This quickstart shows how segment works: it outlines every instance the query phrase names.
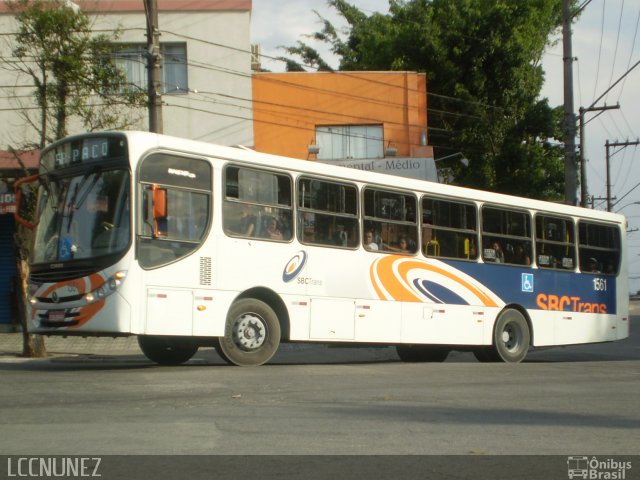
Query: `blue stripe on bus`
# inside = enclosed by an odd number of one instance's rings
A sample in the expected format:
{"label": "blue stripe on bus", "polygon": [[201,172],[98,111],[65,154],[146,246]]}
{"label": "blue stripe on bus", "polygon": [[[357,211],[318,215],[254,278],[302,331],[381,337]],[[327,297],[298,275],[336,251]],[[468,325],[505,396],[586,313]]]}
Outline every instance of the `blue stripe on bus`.
{"label": "blue stripe on bus", "polygon": [[451,290],[437,283],[428,280],[416,279],[413,283],[418,290],[424,295],[436,303],[460,305],[469,305],[468,302]]}
{"label": "blue stripe on bus", "polygon": [[[536,309],[616,314],[616,277],[612,275],[566,272],[558,270],[534,269],[510,265],[485,264],[450,260],[444,262],[469,275],[491,290],[506,303],[517,303],[528,309]],[[531,285],[525,284],[523,274],[529,274],[528,278],[533,276]]]}

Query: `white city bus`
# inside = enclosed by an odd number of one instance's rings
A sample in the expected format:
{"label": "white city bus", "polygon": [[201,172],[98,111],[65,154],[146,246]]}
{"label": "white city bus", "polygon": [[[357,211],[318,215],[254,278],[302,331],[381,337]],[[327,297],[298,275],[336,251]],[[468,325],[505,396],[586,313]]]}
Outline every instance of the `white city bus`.
{"label": "white city bus", "polygon": [[233,364],[247,366],[267,363],[282,342],[350,343],[395,346],[402,361],[443,361],[451,350],[473,351],[479,361],[522,362],[530,348],[612,341],[629,336],[625,219],[621,215],[281,157],[142,132],[111,132],[73,136],[53,144],[42,151],[39,174],[38,209],[30,281],[30,319],[34,332],[49,335],[115,336],[137,335],[142,352],[150,359],[161,364],[180,364],[190,359],[200,346],[215,346],[222,358]]}

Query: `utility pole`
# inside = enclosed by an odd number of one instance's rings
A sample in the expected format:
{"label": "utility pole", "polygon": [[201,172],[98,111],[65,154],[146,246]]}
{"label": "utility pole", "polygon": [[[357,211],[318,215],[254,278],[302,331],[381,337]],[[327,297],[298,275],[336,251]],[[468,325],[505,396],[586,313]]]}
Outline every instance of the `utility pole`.
{"label": "utility pole", "polygon": [[150,132],[163,133],[162,102],[161,92],[162,92],[162,69],[160,49],[160,34],[158,20],[158,15],[157,0],[144,0],[144,4],[147,22],[147,57],[148,91],[149,129]]}
{"label": "utility pole", "polygon": [[563,0],[563,51],[564,73],[564,137],[565,159],[565,202],[572,205],[576,205],[577,201],[577,179],[575,147],[575,138],[576,120],[574,111],[573,90],[573,80],[572,67],[573,59],[572,50],[571,27],[572,14],[570,8],[570,0]]}
{"label": "utility pole", "polygon": [[612,200],[616,198],[611,198],[610,168],[610,157],[614,154],[610,155],[609,151],[610,147],[620,147],[624,148],[628,146],[636,145],[640,144],[640,141],[630,142],[616,142],[610,143],[608,139],[605,144],[606,150],[606,174],[607,206],[607,210],[609,213],[612,209]]}
{"label": "utility pole", "polygon": [[580,205],[583,207],[587,207],[588,199],[588,188],[586,174],[586,161],[584,152],[585,146],[584,119],[585,113],[595,111],[603,111],[611,109],[620,109],[619,103],[615,106],[589,107],[586,108],[580,107],[579,112],[579,153],[580,173],[581,195],[581,200]]}

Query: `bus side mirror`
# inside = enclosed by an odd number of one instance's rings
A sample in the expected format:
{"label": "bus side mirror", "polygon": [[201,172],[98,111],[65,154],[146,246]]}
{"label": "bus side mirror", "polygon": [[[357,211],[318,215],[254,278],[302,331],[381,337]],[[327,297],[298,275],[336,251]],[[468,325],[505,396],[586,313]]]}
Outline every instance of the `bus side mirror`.
{"label": "bus side mirror", "polygon": [[152,188],[153,216],[154,234],[154,238],[167,235],[166,230],[167,204],[167,190],[154,184]]}
{"label": "bus side mirror", "polygon": [[17,180],[14,184],[15,199],[16,205],[14,215],[16,222],[31,230],[35,229],[38,222],[37,213],[37,193],[40,177],[39,175],[33,175]]}

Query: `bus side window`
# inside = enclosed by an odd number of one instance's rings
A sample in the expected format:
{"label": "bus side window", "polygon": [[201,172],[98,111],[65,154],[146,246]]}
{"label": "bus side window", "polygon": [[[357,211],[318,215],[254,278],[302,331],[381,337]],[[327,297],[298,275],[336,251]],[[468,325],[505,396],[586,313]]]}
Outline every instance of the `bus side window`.
{"label": "bus side window", "polygon": [[477,260],[476,240],[477,236],[477,217],[475,204],[425,196],[422,200],[422,247],[424,255],[430,257],[441,257],[468,260]]}
{"label": "bus side window", "polygon": [[223,209],[223,227],[226,234],[236,237],[244,237],[278,241],[289,241],[292,237],[292,205],[291,178],[287,175],[269,171],[228,165],[225,169],[225,189]]}
{"label": "bus side window", "polygon": [[552,269],[574,270],[576,265],[575,258],[575,242],[574,225],[573,220],[551,216],[543,213],[537,213],[535,220],[535,235],[536,239],[535,246],[536,251],[535,256],[538,267]]}
{"label": "bus side window", "polygon": [[308,244],[329,246],[341,248],[355,248],[359,242],[358,217],[358,192],[356,186],[335,181],[328,181],[314,178],[300,177],[297,185],[298,197],[298,238],[301,243]]}

